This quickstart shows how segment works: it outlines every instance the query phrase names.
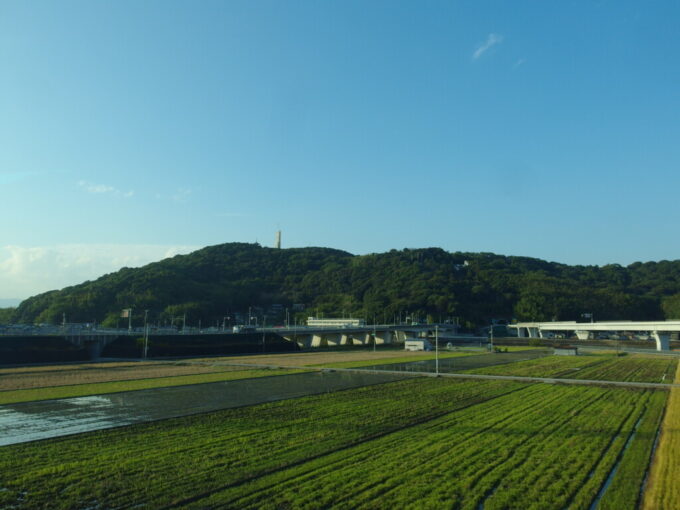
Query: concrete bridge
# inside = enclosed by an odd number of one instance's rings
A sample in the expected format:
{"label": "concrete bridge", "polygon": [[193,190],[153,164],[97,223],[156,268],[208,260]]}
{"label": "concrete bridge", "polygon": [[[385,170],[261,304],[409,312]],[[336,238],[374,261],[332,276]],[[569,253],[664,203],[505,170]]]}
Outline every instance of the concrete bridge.
{"label": "concrete bridge", "polygon": [[105,347],[116,339],[120,335],[116,335],[87,332],[80,332],[76,334],[65,334],[64,338],[76,346],[85,348],[88,350],[90,357],[94,359],[100,357],[102,352]]}
{"label": "concrete bridge", "polygon": [[547,338],[550,333],[561,332],[573,332],[580,340],[588,340],[592,332],[634,332],[640,334],[646,334],[655,340],[657,350],[669,350],[670,333],[680,332],[680,320],[670,320],[668,321],[613,321],[586,323],[578,323],[574,321],[562,322],[527,322],[508,325],[508,328],[516,329],[518,337]]}
{"label": "concrete bridge", "polygon": [[438,325],[431,324],[415,325],[386,325],[328,327],[267,328],[266,331],[275,333],[290,341],[296,342],[303,348],[322,347],[329,346],[389,344],[417,338],[434,338],[435,326],[438,326],[441,335],[449,334],[455,331],[455,326],[450,324]]}
{"label": "concrete bridge", "polygon": [[[333,346],[369,345],[377,345],[397,343],[402,343],[409,339],[424,338],[435,339],[435,327],[438,327],[440,342],[444,341],[460,339],[456,334],[456,326],[449,324],[433,324],[399,325],[387,324],[385,325],[355,326],[310,326],[258,328],[253,329],[248,333],[274,333],[289,341],[298,343],[299,347],[306,348]],[[91,356],[95,358],[99,356],[106,345],[120,337],[131,336],[140,337],[144,334],[140,332],[123,330],[107,331],[74,330],[60,335],[76,346],[87,348]],[[178,331],[171,334],[175,336],[207,336],[218,335],[223,336],[240,335],[240,333],[222,332],[193,332],[185,333]],[[159,333],[152,331],[149,336],[151,342]],[[167,335],[167,331],[160,334]]]}

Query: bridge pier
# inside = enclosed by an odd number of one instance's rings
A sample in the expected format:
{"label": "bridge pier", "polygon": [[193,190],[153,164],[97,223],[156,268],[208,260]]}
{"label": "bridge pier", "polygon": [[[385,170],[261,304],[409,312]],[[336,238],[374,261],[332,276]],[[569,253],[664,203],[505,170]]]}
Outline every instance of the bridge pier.
{"label": "bridge pier", "polygon": [[292,331],[289,329],[276,332],[290,342],[297,342],[301,348],[310,348],[332,346],[368,345],[375,343],[382,345],[405,341],[409,339],[420,338],[426,338],[429,330],[423,325],[412,328],[405,328],[385,326],[375,328],[368,326],[353,328],[346,327],[338,328],[321,328],[317,329],[307,328]]}
{"label": "bridge pier", "polygon": [[380,332],[376,334],[377,338],[376,337],[376,342],[379,344],[391,344],[393,340],[393,335],[391,331],[389,330],[385,330],[387,331]]}
{"label": "bridge pier", "polygon": [[670,349],[670,333],[664,332],[652,331],[652,335],[656,342],[657,351],[665,350],[666,351]]}

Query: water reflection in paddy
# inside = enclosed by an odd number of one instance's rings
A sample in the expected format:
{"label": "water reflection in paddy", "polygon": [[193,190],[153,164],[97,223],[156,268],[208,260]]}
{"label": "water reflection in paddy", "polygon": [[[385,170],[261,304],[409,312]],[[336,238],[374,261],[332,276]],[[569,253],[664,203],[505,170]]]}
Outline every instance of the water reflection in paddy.
{"label": "water reflection in paddy", "polygon": [[4,405],[0,406],[0,446],[132,424],[273,401],[341,390],[398,380],[404,377],[399,375],[346,372],[310,372],[306,373],[143,390],[102,395]]}

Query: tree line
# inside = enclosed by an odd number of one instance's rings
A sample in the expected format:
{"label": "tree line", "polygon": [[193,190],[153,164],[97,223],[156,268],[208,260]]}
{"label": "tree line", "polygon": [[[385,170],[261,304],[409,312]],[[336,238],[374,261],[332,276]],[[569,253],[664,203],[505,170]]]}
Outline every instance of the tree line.
{"label": "tree line", "polygon": [[435,320],[454,319],[470,327],[487,323],[492,318],[545,321],[554,320],[581,320],[585,314],[593,314],[596,320],[654,320],[680,318],[680,261],[637,262],[626,267],[615,264],[600,266],[573,266],[532,258],[480,253],[448,252],[439,248],[392,250],[386,253],[359,255],[328,248],[273,249],[245,243],[229,243],[205,248],[186,255],[180,255],[138,268],[127,268],[78,285],[40,294],[23,301],[17,308],[0,310],[0,322],[58,324],[66,317],[68,322],[95,322],[112,327],[120,322],[121,310],[131,308],[137,320],[147,310],[151,321],[167,322],[185,314],[192,323],[215,324],[228,314],[244,313],[252,306],[304,304],[308,310],[304,314],[363,317],[369,322],[391,321],[405,314]]}

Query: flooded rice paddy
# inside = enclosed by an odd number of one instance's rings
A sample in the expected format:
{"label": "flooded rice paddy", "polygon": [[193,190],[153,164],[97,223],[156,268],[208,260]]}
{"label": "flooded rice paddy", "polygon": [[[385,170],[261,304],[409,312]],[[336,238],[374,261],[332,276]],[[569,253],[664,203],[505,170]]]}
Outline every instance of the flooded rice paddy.
{"label": "flooded rice paddy", "polygon": [[188,415],[342,390],[400,380],[403,376],[391,374],[352,373],[344,372],[310,372],[304,373],[220,382],[142,390],[102,395],[4,405],[0,406],[0,446],[62,436],[66,435]]}

